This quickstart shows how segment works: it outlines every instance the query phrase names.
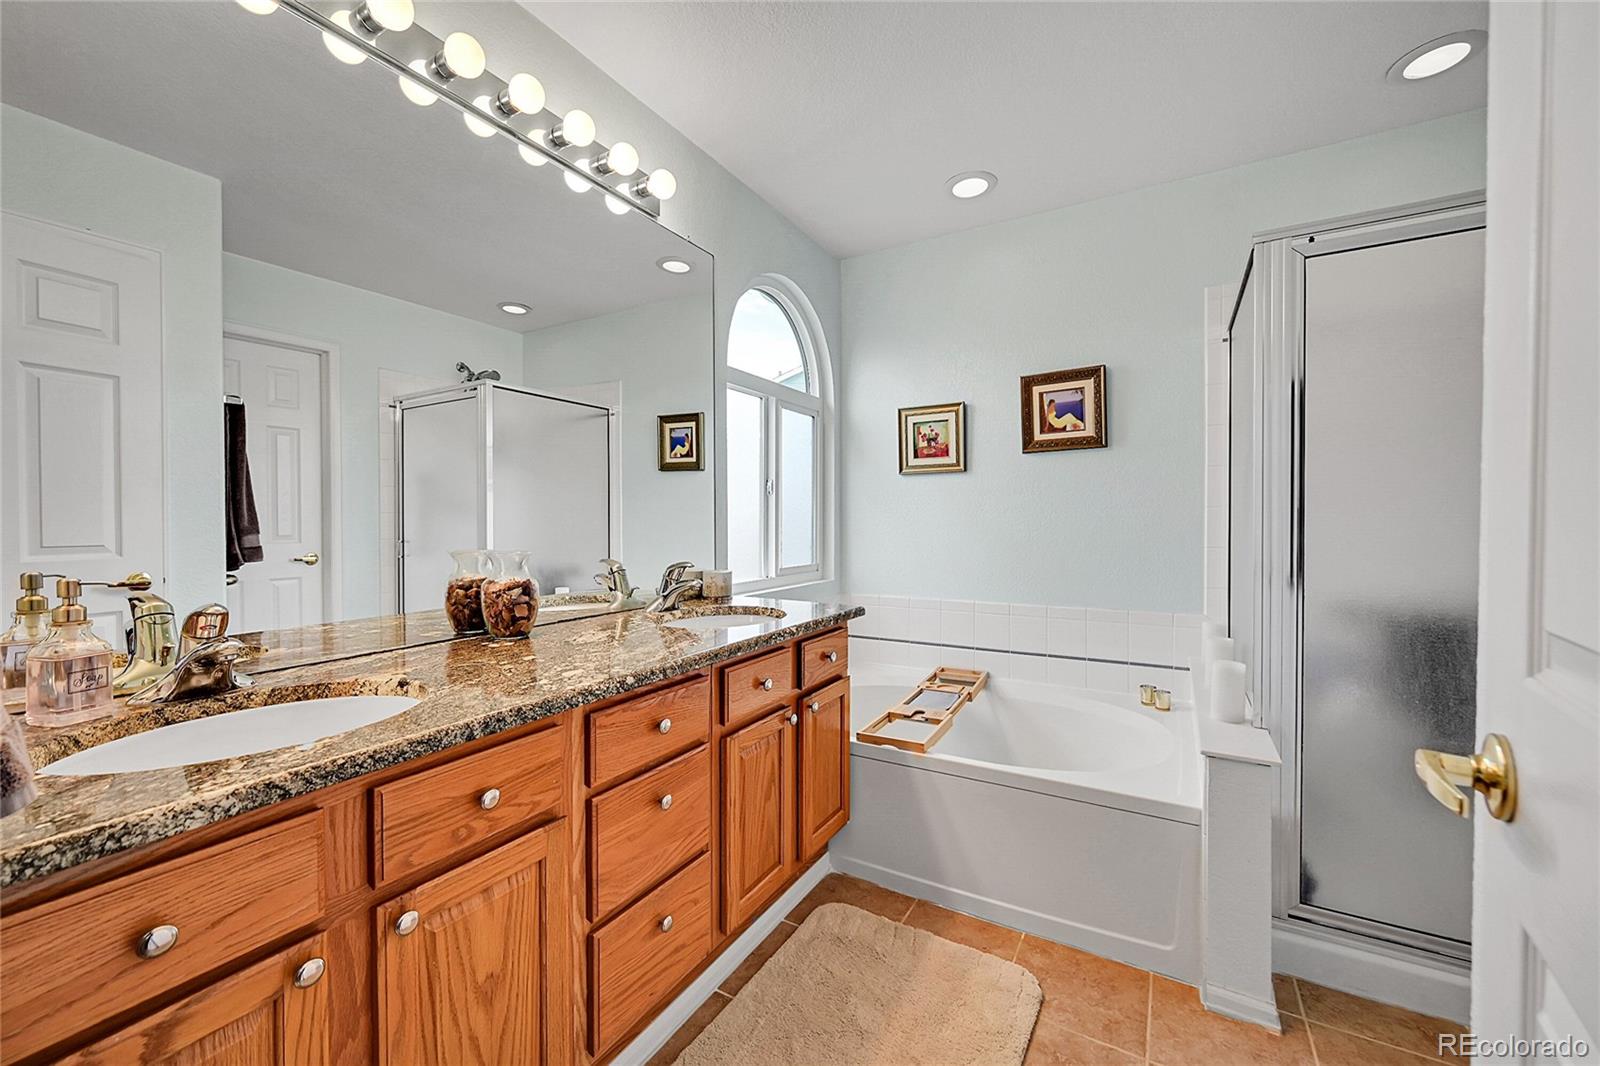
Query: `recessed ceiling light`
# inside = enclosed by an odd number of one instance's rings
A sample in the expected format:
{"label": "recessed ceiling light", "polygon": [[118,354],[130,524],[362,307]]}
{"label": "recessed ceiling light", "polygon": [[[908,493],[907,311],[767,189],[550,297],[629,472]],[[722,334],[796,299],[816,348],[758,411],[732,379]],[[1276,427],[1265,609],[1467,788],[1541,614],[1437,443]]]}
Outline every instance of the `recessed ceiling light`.
{"label": "recessed ceiling light", "polygon": [[1460,64],[1475,52],[1483,50],[1488,39],[1484,30],[1467,30],[1453,33],[1431,40],[1406,53],[1391,66],[1386,76],[1389,81],[1400,83],[1414,82],[1435,76]]}
{"label": "recessed ceiling light", "polygon": [[984,171],[969,171],[955,175],[947,181],[947,188],[952,195],[960,199],[970,199],[983,195],[996,185],[998,180],[994,174]]}
{"label": "recessed ceiling light", "polygon": [[692,267],[687,261],[674,257],[666,257],[658,260],[657,264],[660,269],[673,274],[685,274],[691,271]]}
{"label": "recessed ceiling light", "polygon": [[528,305],[518,302],[508,302],[500,302],[498,306],[500,310],[508,314],[520,316],[528,314],[531,309]]}

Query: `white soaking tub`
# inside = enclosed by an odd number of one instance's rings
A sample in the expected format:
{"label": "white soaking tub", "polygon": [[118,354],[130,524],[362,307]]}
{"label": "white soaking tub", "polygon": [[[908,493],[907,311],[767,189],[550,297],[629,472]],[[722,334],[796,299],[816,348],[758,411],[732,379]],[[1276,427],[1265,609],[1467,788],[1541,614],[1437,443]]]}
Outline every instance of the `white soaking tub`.
{"label": "white soaking tub", "polygon": [[[1193,983],[1199,979],[1200,762],[1192,711],[1183,706],[1165,713],[1141,707],[1135,697],[993,678],[985,691],[963,710],[949,731],[926,756],[853,740],[851,820],[829,849],[836,868],[948,907]],[[852,724],[860,730],[904,695],[937,664],[923,670],[864,664],[852,672]]]}

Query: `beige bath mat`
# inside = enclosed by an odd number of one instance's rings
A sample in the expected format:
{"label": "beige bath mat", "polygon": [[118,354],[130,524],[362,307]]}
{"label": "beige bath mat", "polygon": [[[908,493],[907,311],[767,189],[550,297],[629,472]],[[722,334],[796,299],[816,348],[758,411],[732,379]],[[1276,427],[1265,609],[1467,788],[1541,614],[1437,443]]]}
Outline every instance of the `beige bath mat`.
{"label": "beige bath mat", "polygon": [[910,1066],[915,1063],[930,1066],[1016,1066],[1022,1062],[1043,997],[1035,976],[1016,964],[844,904],[832,903],[818,907],[682,1054],[677,1066]]}

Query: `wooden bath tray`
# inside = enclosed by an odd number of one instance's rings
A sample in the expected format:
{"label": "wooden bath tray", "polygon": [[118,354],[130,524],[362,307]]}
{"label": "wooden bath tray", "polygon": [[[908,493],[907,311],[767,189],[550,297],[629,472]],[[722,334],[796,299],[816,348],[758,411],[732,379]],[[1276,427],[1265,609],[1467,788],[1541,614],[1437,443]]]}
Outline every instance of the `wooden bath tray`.
{"label": "wooden bath tray", "polygon": [[856,734],[858,741],[888,746],[921,754],[927,753],[950,728],[959,712],[987,686],[988,672],[940,666],[901,700]]}

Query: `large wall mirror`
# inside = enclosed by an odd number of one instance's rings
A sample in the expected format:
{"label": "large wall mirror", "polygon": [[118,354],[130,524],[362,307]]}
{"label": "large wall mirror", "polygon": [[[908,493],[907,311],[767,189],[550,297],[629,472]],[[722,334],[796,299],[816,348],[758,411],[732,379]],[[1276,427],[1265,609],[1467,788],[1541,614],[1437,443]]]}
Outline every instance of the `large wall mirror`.
{"label": "large wall mirror", "polygon": [[[148,570],[180,613],[210,599],[229,604],[237,632],[440,608],[454,548],[527,549],[545,590],[591,591],[599,559],[619,556],[644,586],[674,559],[712,560],[712,463],[663,462],[658,417],[712,412],[712,257],[641,211],[571,187],[559,165],[536,163],[507,135],[470,128],[459,109],[402,87],[393,70],[326,47],[319,29],[284,9],[261,18],[235,3],[45,2],[6,2],[3,45],[4,371],[4,579],[25,568],[103,581]],[[239,411],[263,558],[243,563],[228,553],[250,526],[228,466],[229,400]],[[120,594],[95,592],[89,606],[121,644]],[[547,83],[552,106],[581,106]],[[448,6],[433,5],[424,17],[448,21]]]}

